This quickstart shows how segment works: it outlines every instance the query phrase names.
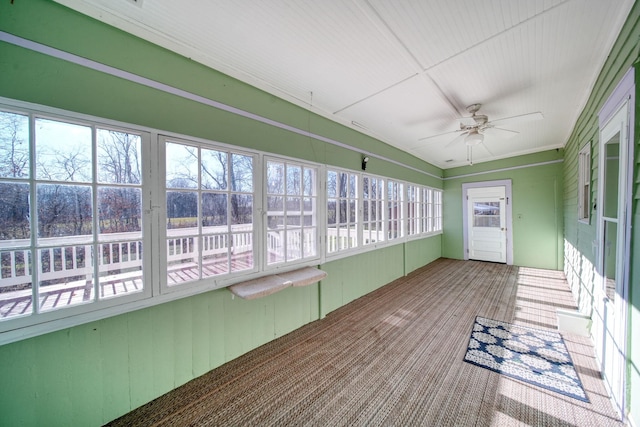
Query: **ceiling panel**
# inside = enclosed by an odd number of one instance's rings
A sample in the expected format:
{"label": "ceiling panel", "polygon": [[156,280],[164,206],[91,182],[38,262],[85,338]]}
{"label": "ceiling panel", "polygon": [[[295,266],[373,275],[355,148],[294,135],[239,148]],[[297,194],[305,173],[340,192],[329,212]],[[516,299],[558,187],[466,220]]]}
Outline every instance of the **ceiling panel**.
{"label": "ceiling panel", "polygon": [[458,118],[468,116],[466,105],[483,103],[480,113],[495,119],[537,111],[543,112],[545,119],[535,124],[520,124],[513,129],[520,133],[506,141],[487,132],[486,144],[473,152],[476,162],[563,146],[634,0],[393,0],[184,0],[144,0],[136,6],[130,0],[58,0],[62,4],[200,62],[292,102],[389,143],[445,169],[467,162],[466,146],[447,147],[450,135],[425,140],[421,138],[459,129]]}

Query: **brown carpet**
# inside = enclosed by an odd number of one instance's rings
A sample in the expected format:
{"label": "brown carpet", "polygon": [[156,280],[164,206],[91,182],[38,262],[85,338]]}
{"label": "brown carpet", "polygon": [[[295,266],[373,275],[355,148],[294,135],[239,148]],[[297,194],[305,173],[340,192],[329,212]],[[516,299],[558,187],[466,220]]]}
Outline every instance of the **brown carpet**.
{"label": "brown carpet", "polygon": [[561,273],[489,263],[441,259],[403,278],[399,279],[331,313],[324,319],[312,323],[256,349],[113,421],[110,426],[194,425],[245,426],[284,425],[302,426],[367,425],[486,426],[495,425],[578,426],[621,426],[601,384],[589,339],[563,335],[590,402],[583,402],[517,381],[463,361],[474,319],[479,316],[540,328],[555,329],[555,307],[573,306],[571,295]]}

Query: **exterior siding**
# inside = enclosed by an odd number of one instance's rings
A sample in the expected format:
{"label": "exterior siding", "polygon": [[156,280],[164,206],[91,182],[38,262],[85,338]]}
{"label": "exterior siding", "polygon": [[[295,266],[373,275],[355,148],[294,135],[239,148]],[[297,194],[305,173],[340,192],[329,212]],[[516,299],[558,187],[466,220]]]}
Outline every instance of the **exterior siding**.
{"label": "exterior siding", "polygon": [[[594,290],[597,285],[596,258],[596,248],[593,243],[596,238],[596,212],[592,209],[592,217],[589,224],[577,222],[577,172],[578,152],[585,142],[590,142],[592,159],[591,194],[592,207],[597,195],[599,154],[598,150],[599,142],[598,113],[620,80],[638,58],[639,48],[638,41],[640,33],[640,5],[636,2],[607,60],[600,73],[583,110],[565,147],[564,176],[564,235],[565,257],[564,270],[581,312],[591,315],[594,319],[602,315],[595,312]],[[627,379],[626,410],[630,419],[637,425],[640,417],[640,342],[637,338],[640,327],[640,219],[639,211],[640,163],[638,140],[639,131],[638,108],[638,73],[636,70],[635,165],[634,178],[635,186],[632,225],[627,355]]]}

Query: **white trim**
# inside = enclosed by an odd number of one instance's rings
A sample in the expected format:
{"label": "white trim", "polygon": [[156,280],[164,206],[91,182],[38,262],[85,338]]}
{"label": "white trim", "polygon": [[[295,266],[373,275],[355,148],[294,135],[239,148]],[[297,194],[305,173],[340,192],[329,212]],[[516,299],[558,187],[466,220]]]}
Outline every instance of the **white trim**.
{"label": "white trim", "polygon": [[501,180],[467,183],[462,184],[463,234],[463,260],[469,260],[469,247],[468,238],[469,234],[468,225],[468,216],[469,214],[467,204],[468,190],[472,188],[479,188],[505,186],[506,206],[506,237],[507,241],[506,246],[507,251],[506,256],[506,265],[513,265],[513,247],[512,214],[512,182],[509,178],[508,180]]}
{"label": "white trim", "polygon": [[509,171],[528,168],[541,166],[553,164],[560,163],[564,162],[564,159],[555,160],[524,165],[504,168],[497,169],[467,174],[448,177],[443,178],[444,181],[462,178],[477,176],[499,172]]}
{"label": "white trim", "polygon": [[85,58],[39,43],[22,38],[0,30],[0,40],[14,45],[94,70],[135,83],[202,104],[287,131],[311,138],[343,148],[361,153],[372,158],[376,158],[425,175],[442,180],[442,176],[438,176],[420,169],[372,152],[326,137],[274,120],[220,102],[129,72],[95,61]]}

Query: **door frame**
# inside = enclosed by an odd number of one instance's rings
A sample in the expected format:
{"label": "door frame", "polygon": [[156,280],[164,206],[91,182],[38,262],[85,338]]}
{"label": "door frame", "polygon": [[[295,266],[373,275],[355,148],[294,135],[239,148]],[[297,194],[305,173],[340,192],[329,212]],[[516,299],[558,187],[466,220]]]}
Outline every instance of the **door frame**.
{"label": "door frame", "polygon": [[502,180],[475,182],[462,184],[463,237],[463,248],[464,260],[469,260],[469,244],[468,215],[469,215],[467,203],[468,189],[473,188],[493,187],[504,186],[506,201],[505,207],[506,241],[506,265],[513,265],[513,249],[512,226],[512,181],[509,179]]}
{"label": "door frame", "polygon": [[[619,183],[626,187],[619,189],[618,204],[618,262],[621,267],[616,266],[616,275],[622,282],[620,312],[615,314],[618,325],[614,325],[619,335],[614,339],[623,341],[615,343],[621,348],[623,361],[618,373],[621,377],[619,386],[615,391],[609,379],[605,378],[605,382],[615,407],[619,412],[623,420],[625,419],[627,378],[628,330],[630,259],[634,166],[635,95],[635,71],[634,66],[627,71],[605,103],[598,114],[598,151],[599,155],[598,170],[598,180],[596,214],[596,228],[598,248],[597,252],[596,267],[600,283],[596,283],[596,300],[594,310],[598,310],[601,306],[606,312],[606,304],[608,300],[604,291],[604,232],[602,228],[603,204],[602,184],[604,180],[604,166],[603,146],[606,141],[602,140],[603,131],[610,122],[626,104],[627,111],[626,136],[627,141],[620,141],[620,151],[626,158],[620,160],[620,167],[624,169],[625,176],[619,177]],[[596,351],[597,360],[600,353],[605,357],[606,348],[602,348]],[[608,325],[602,324],[597,330],[606,331]],[[605,347],[607,341],[603,339],[600,344]],[[622,195],[624,203],[619,203]],[[606,315],[602,314],[606,323]]]}

